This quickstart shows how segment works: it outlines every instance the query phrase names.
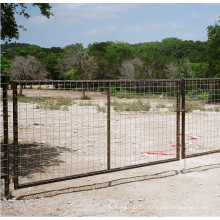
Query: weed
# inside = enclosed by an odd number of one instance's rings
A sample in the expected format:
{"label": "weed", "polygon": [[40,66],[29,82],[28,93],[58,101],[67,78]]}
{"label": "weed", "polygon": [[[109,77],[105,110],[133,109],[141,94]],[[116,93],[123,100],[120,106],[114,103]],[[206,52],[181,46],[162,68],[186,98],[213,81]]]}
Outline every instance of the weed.
{"label": "weed", "polygon": [[92,101],[88,102],[82,103],[84,102],[79,103],[79,106],[93,106],[92,102],[90,102]]}
{"label": "weed", "polygon": [[103,107],[98,104],[96,104],[96,108],[98,112],[102,112],[105,113],[106,111],[106,109],[103,105]]}
{"label": "weed", "polygon": [[91,98],[89,96],[85,95],[84,95],[80,98],[83,100],[91,100]]}
{"label": "weed", "polygon": [[155,107],[158,108],[166,108],[166,105],[164,104],[159,104]]}
{"label": "weed", "polygon": [[61,97],[55,100],[49,100],[36,106],[37,109],[43,109],[48,110],[46,109],[53,110],[60,110],[60,109],[64,111],[68,111],[68,107],[66,106],[69,106],[73,104],[70,98],[67,98]]}
{"label": "weed", "polygon": [[137,101],[129,102],[128,103],[124,102],[119,102],[115,101],[110,104],[114,107],[114,110],[119,111],[149,111],[151,107],[152,106],[148,103],[150,102],[143,102],[140,100]]}

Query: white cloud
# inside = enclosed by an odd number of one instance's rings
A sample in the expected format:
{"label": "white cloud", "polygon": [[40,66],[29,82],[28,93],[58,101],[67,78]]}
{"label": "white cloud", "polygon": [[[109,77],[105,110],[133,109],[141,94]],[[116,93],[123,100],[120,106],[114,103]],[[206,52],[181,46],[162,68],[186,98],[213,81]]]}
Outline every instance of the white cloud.
{"label": "white cloud", "polygon": [[201,13],[194,12],[193,14],[192,12],[192,17],[198,19],[199,19],[210,22],[214,22],[219,20],[219,14],[215,14]]}
{"label": "white cloud", "polygon": [[194,41],[198,40],[203,41],[207,40],[207,35],[205,33],[201,33],[187,32],[189,33],[184,33],[182,38],[185,40],[194,40]]}
{"label": "white cloud", "polygon": [[109,26],[97,27],[90,30],[86,32],[87,35],[102,36],[107,35],[114,32],[117,33],[123,33],[127,32],[128,33],[130,32],[135,33],[133,32],[140,33],[151,33],[164,31],[174,29],[179,29],[183,27],[184,25],[185,24],[174,22],[160,22],[156,23],[146,23],[134,25],[116,26]]}
{"label": "white cloud", "polygon": [[99,20],[117,18],[120,14],[121,13],[129,10],[135,7],[138,7],[133,4],[59,4],[54,10],[55,15],[61,19],[61,18],[69,22],[78,22],[87,21],[91,19],[95,20]]}
{"label": "white cloud", "polygon": [[41,28],[39,27],[56,26],[69,26],[73,24],[79,24],[86,23],[92,20],[95,21],[115,19],[119,17],[121,13],[126,12],[130,10],[135,7],[139,7],[138,5],[132,4],[87,4],[63,3],[65,4],[60,4],[56,5],[52,8],[52,12],[55,14],[49,19],[45,18],[45,17],[40,15],[38,16],[32,17],[25,22],[27,26],[32,27]]}

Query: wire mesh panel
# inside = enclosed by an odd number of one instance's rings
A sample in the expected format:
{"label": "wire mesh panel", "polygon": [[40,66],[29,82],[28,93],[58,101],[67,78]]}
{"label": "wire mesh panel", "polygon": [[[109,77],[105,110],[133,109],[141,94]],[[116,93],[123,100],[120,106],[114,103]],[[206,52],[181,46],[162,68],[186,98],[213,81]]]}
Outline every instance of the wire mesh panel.
{"label": "wire mesh panel", "polygon": [[15,188],[20,188],[28,186],[92,175],[145,165],[171,161],[179,159],[179,111],[180,107],[179,96],[180,84],[179,80],[163,80],[159,81],[56,81],[40,82],[32,81],[14,82],[13,93],[14,125],[15,178]]}
{"label": "wire mesh panel", "polygon": [[6,75],[3,75],[2,73],[1,80],[1,118],[1,143],[0,147],[1,151],[1,161],[0,165],[1,175],[1,179],[4,179],[4,184],[5,185],[1,184],[1,196],[4,192],[5,198],[9,198],[10,194],[9,193],[9,186],[10,182],[9,173],[9,151],[8,144],[9,140],[8,131],[8,100],[7,89],[8,91],[7,79]]}
{"label": "wire mesh panel", "polygon": [[156,80],[152,81],[132,81],[111,83],[111,163],[111,167],[114,168],[126,166],[132,166],[144,164],[152,164],[174,159],[178,159],[178,146],[179,134],[177,137],[179,124],[179,113],[177,110],[179,107],[178,97],[180,86],[179,81]]}
{"label": "wire mesh panel", "polygon": [[102,82],[72,82],[60,81],[51,83],[37,82],[28,82],[17,85],[18,134],[18,145],[16,150],[17,158],[17,172],[19,185],[36,182],[68,177],[75,175],[84,174],[106,169],[107,165],[107,117],[106,104],[107,100],[106,89],[106,83]]}
{"label": "wire mesh panel", "polygon": [[183,154],[183,158],[188,157],[197,156],[210,153],[220,152],[220,79],[186,79],[183,84],[185,92],[184,93],[184,104],[183,109],[185,109],[185,132],[185,140]]}

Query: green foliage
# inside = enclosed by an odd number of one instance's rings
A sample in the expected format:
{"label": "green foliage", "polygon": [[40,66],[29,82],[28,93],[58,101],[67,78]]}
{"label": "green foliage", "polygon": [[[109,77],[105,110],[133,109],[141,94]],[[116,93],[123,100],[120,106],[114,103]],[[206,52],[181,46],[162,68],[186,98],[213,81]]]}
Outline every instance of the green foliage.
{"label": "green foliage", "polygon": [[[23,25],[18,25],[15,18],[15,14],[22,16],[23,16],[28,19],[30,16],[27,12],[27,4],[23,3],[17,3],[19,4],[11,3],[1,3],[1,40],[7,40],[7,38],[10,42],[13,38],[18,39],[19,39],[19,28],[26,30]],[[51,6],[47,3],[32,3],[32,7],[38,6],[40,10],[42,15],[48,18],[53,15],[51,12]]]}
{"label": "green foliage", "polygon": [[208,54],[209,72],[209,77],[220,77],[220,19],[219,22],[214,25],[211,25],[207,27],[208,37]]}
{"label": "green foliage", "polygon": [[[68,45],[62,49],[60,47],[42,48],[36,45],[21,44],[15,43],[6,43],[2,45],[2,50],[6,59],[10,62],[16,56],[22,56],[27,57],[30,55],[36,58],[40,61],[49,73],[48,75],[50,79],[64,79],[68,80],[83,79],[133,79],[188,78],[220,77],[220,25],[217,23],[207,27],[208,41],[206,42],[187,40],[183,40],[176,38],[168,38],[164,39],[160,42],[147,42],[136,44],[131,44],[123,42],[115,42],[109,41],[90,44],[85,48],[79,43]],[[138,95],[133,91],[120,91],[116,88],[111,87],[111,93],[118,97],[129,97],[143,96],[142,94]],[[35,5],[40,7],[40,3]]]}
{"label": "green foliage", "polygon": [[67,80],[78,80],[79,79],[79,75],[77,70],[73,68],[72,69],[65,73],[64,79]]}
{"label": "green foliage", "polygon": [[208,102],[211,103],[220,103],[220,89],[215,89],[217,90],[214,90],[210,93]]}
{"label": "green foliage", "polygon": [[10,67],[9,59],[8,61],[3,55],[2,53],[1,56],[1,72],[5,71],[9,71],[8,70]]}

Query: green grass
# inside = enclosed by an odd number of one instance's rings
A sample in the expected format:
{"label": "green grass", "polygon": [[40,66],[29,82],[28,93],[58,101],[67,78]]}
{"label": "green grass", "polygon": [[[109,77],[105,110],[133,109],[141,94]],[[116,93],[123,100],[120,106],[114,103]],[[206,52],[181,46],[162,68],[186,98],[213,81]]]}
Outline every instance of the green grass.
{"label": "green grass", "polygon": [[158,108],[166,108],[166,105],[164,104],[159,104],[155,107]]}
{"label": "green grass", "polygon": [[188,102],[188,100],[185,104],[185,109],[186,113],[189,112],[191,112],[195,110],[206,111],[205,105],[202,103],[195,101]]}
{"label": "green grass", "polygon": [[150,102],[144,102],[140,100],[137,101],[129,102],[128,103],[124,102],[119,102],[115,101],[111,103],[111,106],[115,107],[114,108],[114,110],[119,111],[149,111],[151,107],[152,106],[148,103]]}
{"label": "green grass", "polygon": [[43,109],[48,110],[46,109],[53,110],[59,110],[68,111],[68,106],[72,105],[73,103],[71,99],[69,98],[59,97],[58,99],[52,100],[48,100],[42,103],[39,103],[36,107],[36,109]]}
{"label": "green grass", "polygon": [[46,101],[46,99],[41,97],[27,97],[23,95],[18,95],[18,99],[17,97],[18,102],[29,103],[41,103]]}
{"label": "green grass", "polygon": [[98,112],[102,112],[105,113],[106,111],[106,109],[103,105],[103,107],[98,104],[96,104],[96,108]]}
{"label": "green grass", "polygon": [[88,102],[82,103],[84,102],[79,103],[79,106],[93,106],[93,104],[90,100],[90,102]]}

